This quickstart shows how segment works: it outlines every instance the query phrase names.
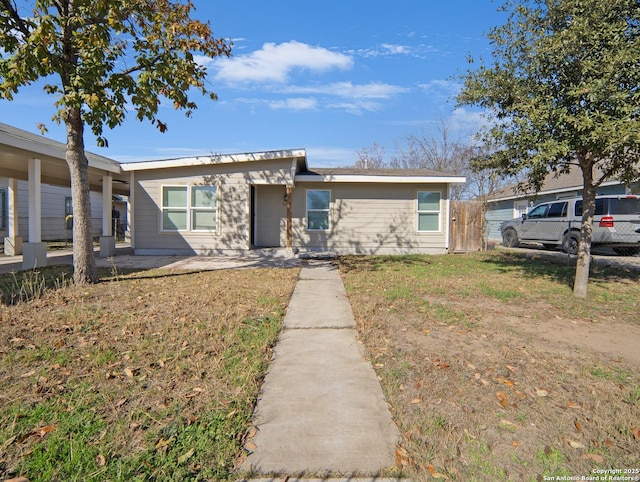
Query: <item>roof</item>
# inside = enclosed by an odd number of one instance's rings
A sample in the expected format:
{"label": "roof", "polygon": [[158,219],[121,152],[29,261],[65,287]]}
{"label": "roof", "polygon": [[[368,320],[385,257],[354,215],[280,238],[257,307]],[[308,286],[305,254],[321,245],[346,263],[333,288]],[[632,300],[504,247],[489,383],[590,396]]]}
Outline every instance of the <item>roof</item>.
{"label": "roof", "polygon": [[[548,173],[538,193],[531,189],[523,191],[518,188],[518,184],[514,184],[497,191],[489,197],[489,201],[500,201],[521,198],[536,195],[540,195],[552,193],[559,193],[573,191],[577,189],[581,190],[583,186],[582,171],[576,166],[571,166],[570,171],[565,174]],[[619,180],[611,179],[602,183],[602,186],[606,186],[620,184]],[[594,167],[594,178],[598,178],[603,173],[596,167]]]}
{"label": "roof", "polygon": [[303,168],[306,169],[306,153],[305,149],[290,149],[286,150],[276,150],[259,152],[228,154],[216,154],[192,157],[188,157],[160,160],[155,160],[125,163],[121,164],[122,171],[136,171],[182,167],[202,166],[206,165],[242,162],[252,162],[268,160],[289,159],[303,160]]}
{"label": "roof", "polygon": [[[24,180],[28,179],[27,159],[36,158],[41,161],[41,179],[43,183],[62,186],[69,186],[71,181],[65,158],[67,144],[49,139],[41,135],[31,133],[0,122],[0,176]],[[113,177],[113,192],[117,194],[128,195],[129,191],[128,181],[130,177],[122,173],[119,163],[112,159],[85,151],[89,166],[88,173],[90,190],[100,191],[104,175],[108,173]]]}
{"label": "roof", "polygon": [[461,183],[465,182],[464,176],[457,176],[436,171],[419,169],[375,169],[353,168],[317,168],[297,173],[294,180],[301,182],[361,182],[400,183]]}

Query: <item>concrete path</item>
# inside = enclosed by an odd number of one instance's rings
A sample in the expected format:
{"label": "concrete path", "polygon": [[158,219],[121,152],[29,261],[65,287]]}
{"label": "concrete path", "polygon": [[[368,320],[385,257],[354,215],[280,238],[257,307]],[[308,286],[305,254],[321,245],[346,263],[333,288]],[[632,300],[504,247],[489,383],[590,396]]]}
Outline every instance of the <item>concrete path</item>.
{"label": "concrete path", "polygon": [[285,318],[285,328],[275,349],[275,356],[265,380],[254,417],[254,423],[258,430],[250,445],[253,450],[241,468],[255,474],[272,475],[347,476],[374,476],[395,464],[395,446],[400,433],[392,420],[379,383],[371,365],[364,360],[362,346],[357,342],[354,318],[338,270],[327,262],[309,262],[302,270]]}

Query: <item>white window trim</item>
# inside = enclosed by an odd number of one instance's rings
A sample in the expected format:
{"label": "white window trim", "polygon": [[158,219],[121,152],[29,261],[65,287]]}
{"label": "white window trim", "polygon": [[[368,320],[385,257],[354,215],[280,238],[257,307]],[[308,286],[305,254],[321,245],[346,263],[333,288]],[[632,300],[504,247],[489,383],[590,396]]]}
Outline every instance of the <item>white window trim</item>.
{"label": "white window trim", "polygon": [[[183,233],[206,234],[215,234],[219,233],[220,227],[220,188],[218,184],[164,184],[160,186],[160,233]],[[194,207],[192,204],[192,193],[194,188],[199,188],[204,187],[215,188],[216,192],[216,206],[210,209],[201,207]],[[187,205],[183,208],[169,207],[164,207],[164,190],[167,188],[186,188]],[[169,209],[178,210],[186,210],[186,229],[166,229],[164,226],[164,212]],[[192,229],[194,211],[209,211],[215,211],[216,221],[216,225],[215,229]]]}
{"label": "white window trim", "polygon": [[[429,190],[421,189],[415,191],[415,209],[416,231],[421,234],[433,234],[442,233],[442,211],[443,193],[439,190]],[[437,193],[439,196],[438,210],[419,210],[419,201],[418,197],[421,192],[432,193]],[[420,214],[438,214],[438,230],[420,230]]]}
{"label": "white window trim", "polygon": [[[304,219],[305,230],[308,232],[330,232],[332,225],[332,215],[333,193],[331,189],[307,188],[305,191],[305,221]],[[310,191],[325,191],[329,192],[329,205],[328,209],[310,209],[307,205],[307,193]],[[328,225],[327,229],[309,229],[309,219],[308,212],[328,212]]]}

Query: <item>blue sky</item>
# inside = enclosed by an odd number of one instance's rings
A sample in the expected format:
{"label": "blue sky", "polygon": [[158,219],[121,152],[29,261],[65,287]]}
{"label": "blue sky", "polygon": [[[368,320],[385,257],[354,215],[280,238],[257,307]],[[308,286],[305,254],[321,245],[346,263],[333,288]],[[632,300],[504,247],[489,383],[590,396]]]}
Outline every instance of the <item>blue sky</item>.
{"label": "blue sky", "polygon": [[[220,98],[215,102],[195,95],[199,108],[189,120],[169,106],[163,106],[159,117],[168,124],[168,131],[162,134],[149,124],[137,121],[132,114],[122,126],[107,132],[109,148],[98,148],[90,134],[86,140],[86,149],[123,162],[210,154],[305,148],[311,167],[351,166],[357,159],[357,151],[375,143],[384,146],[388,156],[400,147],[408,134],[434,134],[441,119],[462,136],[470,136],[480,124],[478,112],[468,108],[455,110],[454,96],[460,87],[458,75],[468,68],[467,56],[490,58],[490,49],[486,35],[490,28],[504,22],[506,15],[497,11],[501,3],[489,0],[274,0],[195,0],[197,18],[210,20],[215,36],[233,39],[233,58],[208,62],[209,86]],[[54,98],[43,93],[38,85],[21,90],[13,102],[0,101],[0,121],[36,133],[36,125],[43,121],[49,128],[48,137],[64,142],[64,130],[50,121]]]}

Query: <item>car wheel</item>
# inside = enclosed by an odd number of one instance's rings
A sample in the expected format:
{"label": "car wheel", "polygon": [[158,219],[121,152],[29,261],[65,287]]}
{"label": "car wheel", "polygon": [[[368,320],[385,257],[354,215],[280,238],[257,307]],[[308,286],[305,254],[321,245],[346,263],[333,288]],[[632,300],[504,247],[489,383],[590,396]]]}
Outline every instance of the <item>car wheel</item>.
{"label": "car wheel", "polygon": [[517,234],[514,229],[508,228],[503,234],[503,244],[505,247],[514,248],[519,246],[519,242]]}
{"label": "car wheel", "polygon": [[579,241],[576,235],[572,234],[566,234],[563,243],[563,251],[570,254],[575,255],[578,253],[578,247]]}
{"label": "car wheel", "polygon": [[617,254],[623,256],[632,256],[636,255],[640,253],[640,248],[632,247],[612,247],[613,251]]}

